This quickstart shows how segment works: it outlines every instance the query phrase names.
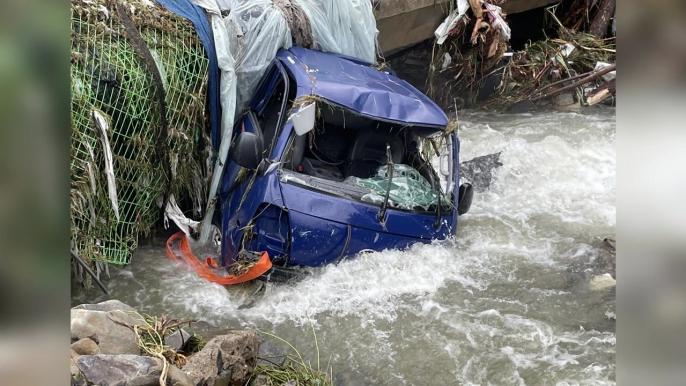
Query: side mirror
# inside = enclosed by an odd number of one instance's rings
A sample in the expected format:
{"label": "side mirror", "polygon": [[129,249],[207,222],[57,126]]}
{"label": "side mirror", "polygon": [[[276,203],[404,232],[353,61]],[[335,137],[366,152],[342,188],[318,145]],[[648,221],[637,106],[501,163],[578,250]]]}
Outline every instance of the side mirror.
{"label": "side mirror", "polygon": [[458,215],[462,215],[468,212],[471,206],[473,198],[474,192],[472,185],[468,183],[460,185],[458,193],[458,204],[457,209]]}
{"label": "side mirror", "polygon": [[248,132],[243,132],[238,135],[235,141],[230,152],[232,161],[241,166],[251,170],[256,170],[261,162],[263,158],[264,147],[262,138],[254,133]]}
{"label": "side mirror", "polygon": [[309,104],[301,107],[294,113],[288,118],[292,121],[296,133],[299,137],[307,133],[313,129],[315,125],[315,114],[316,110],[315,103],[313,102]]}
{"label": "side mirror", "polygon": [[445,151],[440,156],[440,173],[445,177],[449,176],[450,165],[449,164],[451,161],[449,152]]}

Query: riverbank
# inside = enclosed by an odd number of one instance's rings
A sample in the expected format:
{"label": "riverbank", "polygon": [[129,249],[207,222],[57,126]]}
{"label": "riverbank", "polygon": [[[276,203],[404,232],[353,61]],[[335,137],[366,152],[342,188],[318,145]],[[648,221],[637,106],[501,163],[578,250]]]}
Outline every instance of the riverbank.
{"label": "riverbank", "polygon": [[147,386],[195,386],[199,385],[256,386],[298,385],[305,386],[326,386],[332,384],[332,373],[329,368],[321,370],[319,361],[314,366],[305,360],[295,347],[279,337],[267,333],[271,338],[289,346],[293,353],[288,355],[268,342],[264,336],[251,329],[237,329],[225,330],[215,336],[202,336],[195,331],[194,320],[180,320],[163,315],[159,317],[142,314],[132,307],[117,300],[110,300],[95,304],[81,304],[71,309],[71,386],[97,385],[102,386],[126,385]]}

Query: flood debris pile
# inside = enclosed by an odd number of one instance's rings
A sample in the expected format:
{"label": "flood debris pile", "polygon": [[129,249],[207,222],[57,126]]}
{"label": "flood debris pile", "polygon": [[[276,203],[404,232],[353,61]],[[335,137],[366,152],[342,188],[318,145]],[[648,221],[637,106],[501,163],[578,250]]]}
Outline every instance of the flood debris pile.
{"label": "flood debris pile", "polygon": [[606,37],[614,12],[614,0],[595,1],[575,0],[564,9],[566,16],[560,20],[563,11],[559,4],[545,8],[546,21],[557,34],[544,40],[528,43],[522,51],[512,52],[508,46],[510,31],[505,20],[506,16],[499,7],[504,1],[463,0],[458,0],[455,8],[437,30],[429,75],[427,93],[446,110],[478,107],[505,110],[514,106],[530,108],[552,104],[559,108],[578,108],[585,105],[594,105],[615,95],[615,37]]}
{"label": "flood debris pile", "polygon": [[558,37],[530,44],[522,51],[514,53],[510,61],[496,71],[502,71],[499,77],[501,81],[494,94],[487,100],[482,102],[480,107],[485,108],[507,109],[527,104],[532,109],[534,102],[536,106],[554,106],[558,109],[575,109],[596,104],[615,95],[615,79],[616,65],[612,64],[616,59],[615,38],[601,39],[588,33],[567,28],[557,19],[554,7],[546,10],[557,26]]}
{"label": "flood debris pile", "polygon": [[[148,232],[159,217],[159,209],[164,199],[192,202],[198,212],[204,199],[204,184],[208,171],[198,160],[204,159],[201,150],[206,140],[205,107],[208,60],[190,22],[149,1],[130,1],[124,3],[96,0],[71,0],[71,248],[96,268],[98,273],[110,264],[127,264],[137,245],[139,234]],[[89,282],[79,268],[75,268],[77,279]]]}
{"label": "flood debris pile", "polygon": [[449,15],[435,32],[436,39],[432,55],[432,61],[429,74],[427,94],[446,110],[450,107],[459,109],[474,105],[482,80],[501,60],[507,49],[507,43],[511,36],[511,31],[505,19],[506,16],[499,5],[505,2],[497,0],[459,0],[450,3],[451,7]]}

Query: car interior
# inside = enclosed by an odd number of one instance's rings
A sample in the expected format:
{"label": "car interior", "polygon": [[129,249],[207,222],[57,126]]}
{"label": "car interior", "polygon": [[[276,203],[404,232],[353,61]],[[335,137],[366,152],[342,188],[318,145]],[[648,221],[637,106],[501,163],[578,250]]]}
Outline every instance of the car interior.
{"label": "car interior", "polygon": [[432,188],[437,189],[439,178],[430,164],[423,159],[418,146],[419,138],[413,134],[413,127],[378,121],[337,108],[322,106],[314,129],[303,136],[294,136],[291,147],[287,151],[284,160],[284,168],[298,173],[333,181],[343,182],[355,178],[371,178],[380,166],[388,164],[387,144],[390,148],[391,158],[394,164],[405,164],[415,169],[431,184]]}

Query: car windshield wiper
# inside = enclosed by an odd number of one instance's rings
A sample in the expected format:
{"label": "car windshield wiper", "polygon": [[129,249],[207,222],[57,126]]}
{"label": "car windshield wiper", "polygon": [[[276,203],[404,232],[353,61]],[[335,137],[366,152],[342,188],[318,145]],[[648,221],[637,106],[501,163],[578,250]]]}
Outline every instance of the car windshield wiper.
{"label": "car windshield wiper", "polygon": [[392,185],[394,166],[391,153],[390,146],[388,143],[386,151],[388,160],[387,166],[388,164],[388,175],[389,179],[388,186],[381,208],[377,214],[377,218],[385,230],[386,229],[385,218],[390,192]]}

